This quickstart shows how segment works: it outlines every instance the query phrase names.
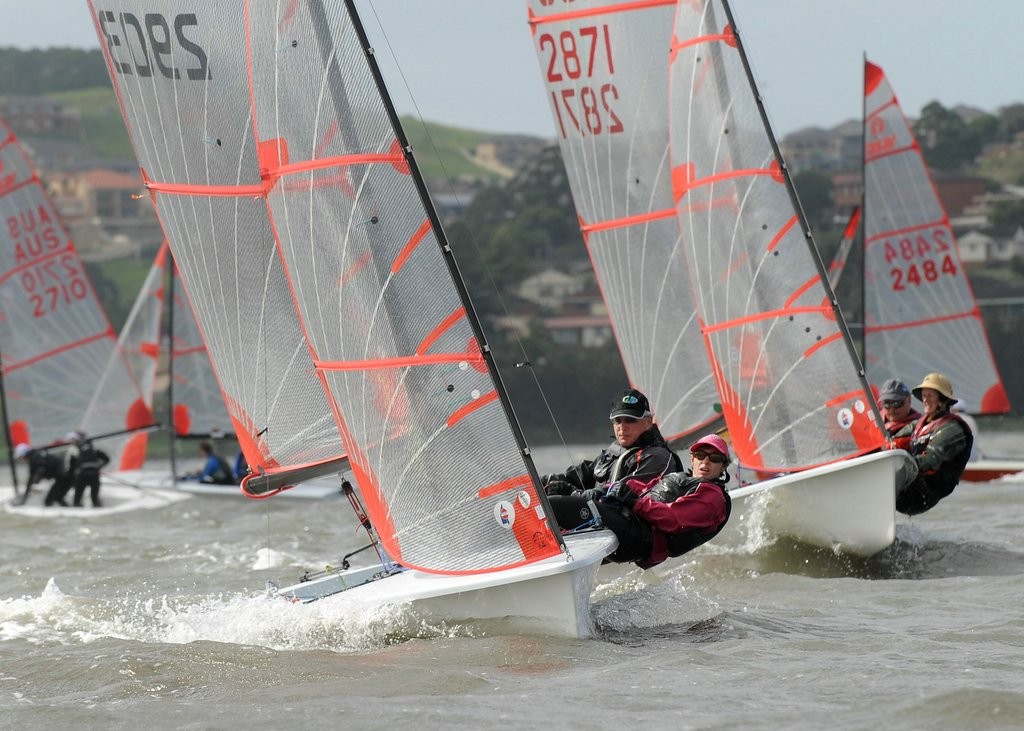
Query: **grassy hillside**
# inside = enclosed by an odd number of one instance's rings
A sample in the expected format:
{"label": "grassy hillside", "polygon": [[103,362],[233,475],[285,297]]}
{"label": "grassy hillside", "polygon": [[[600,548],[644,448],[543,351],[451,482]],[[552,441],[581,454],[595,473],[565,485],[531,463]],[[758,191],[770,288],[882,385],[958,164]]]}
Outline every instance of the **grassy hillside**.
{"label": "grassy hillside", "polygon": [[[490,180],[500,177],[499,173],[478,164],[470,158],[478,144],[494,139],[494,135],[424,122],[408,117],[402,120],[424,177],[431,181],[457,179],[467,175]],[[112,87],[98,87],[87,89],[51,93],[51,97],[80,108],[84,142],[94,149],[98,156],[106,158],[133,158],[133,153]]]}

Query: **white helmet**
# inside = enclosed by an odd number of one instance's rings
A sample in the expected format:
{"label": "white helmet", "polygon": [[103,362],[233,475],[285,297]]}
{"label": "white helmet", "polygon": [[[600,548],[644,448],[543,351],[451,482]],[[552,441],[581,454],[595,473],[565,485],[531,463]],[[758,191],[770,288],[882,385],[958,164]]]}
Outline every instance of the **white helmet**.
{"label": "white helmet", "polygon": [[19,443],[15,448],[14,453],[15,459],[21,459],[27,456],[31,449],[29,445],[24,443]]}

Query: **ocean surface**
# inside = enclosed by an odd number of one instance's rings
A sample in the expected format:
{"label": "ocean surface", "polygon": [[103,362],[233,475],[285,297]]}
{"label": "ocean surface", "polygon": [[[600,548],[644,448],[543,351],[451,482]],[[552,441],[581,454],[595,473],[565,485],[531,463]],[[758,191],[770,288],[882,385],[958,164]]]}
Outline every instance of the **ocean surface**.
{"label": "ocean surface", "polygon": [[[426,623],[403,609],[355,612],[329,600],[302,606],[267,598],[265,582],[294,583],[304,571],[321,569],[364,543],[346,500],[258,500],[197,496],[167,506],[104,517],[32,517],[0,511],[4,557],[0,570],[0,727],[14,728],[276,729],[280,728],[417,729],[541,728],[816,729],[1024,729],[1024,485],[1023,479],[961,486],[930,513],[899,523],[896,545],[869,560],[854,560],[794,545],[772,544],[732,553],[708,545],[647,572],[621,567],[602,567],[592,613],[597,636],[583,641],[510,633],[500,623],[465,625]],[[1024,434],[995,434],[982,443],[992,454],[1024,456]],[[572,458],[562,448],[537,451],[541,472],[562,468]]]}

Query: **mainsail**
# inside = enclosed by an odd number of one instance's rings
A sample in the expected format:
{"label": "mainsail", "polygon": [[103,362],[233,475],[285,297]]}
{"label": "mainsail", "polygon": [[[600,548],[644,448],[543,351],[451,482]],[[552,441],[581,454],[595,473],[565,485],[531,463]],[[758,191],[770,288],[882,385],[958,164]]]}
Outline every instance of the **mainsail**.
{"label": "mainsail", "polygon": [[668,54],[675,0],[624,3],[620,0],[583,0],[570,5],[542,0],[529,0],[529,21],[583,235],[608,310],[630,382],[650,397],[662,432],[671,440],[692,432],[716,418],[718,397],[705,354],[681,250],[673,202],[668,153],[669,135],[666,96],[668,81]]}
{"label": "mainsail", "polygon": [[[60,442],[71,429],[80,429],[93,436],[141,428],[152,423],[152,416],[117,349],[115,333],[87,275],[82,262],[43,185],[9,126],[0,120],[0,216],[4,222],[0,240],[0,352],[11,443],[38,446]],[[135,460],[132,437],[116,440],[104,440],[100,446],[111,455],[114,465],[131,466]]]}
{"label": "mainsail", "polygon": [[135,150],[210,351],[222,387],[251,468],[275,462],[284,472],[340,454],[342,441],[369,516],[387,552],[403,565],[436,573],[475,573],[524,564],[559,554],[563,543],[551,529],[536,476],[448,249],[392,106],[382,96],[383,84],[351,2],[197,4],[183,0],[162,4],[158,13],[141,0],[117,0],[93,12]]}
{"label": "mainsail", "polygon": [[982,414],[1005,413],[1011,408],[993,358],[984,323],[964,267],[947,214],[937,194],[916,138],[881,67],[865,61],[864,166],[864,227],[865,359],[869,380],[877,386],[893,376],[917,384],[928,372],[941,371],[951,379],[962,410]]}
{"label": "mainsail", "polygon": [[733,445],[741,461],[748,466],[783,471],[805,468],[868,452],[884,445],[879,416],[857,367],[855,353],[763,110],[727,3],[722,0],[679,0],[671,52],[671,160],[673,185],[683,248],[705,340]]}

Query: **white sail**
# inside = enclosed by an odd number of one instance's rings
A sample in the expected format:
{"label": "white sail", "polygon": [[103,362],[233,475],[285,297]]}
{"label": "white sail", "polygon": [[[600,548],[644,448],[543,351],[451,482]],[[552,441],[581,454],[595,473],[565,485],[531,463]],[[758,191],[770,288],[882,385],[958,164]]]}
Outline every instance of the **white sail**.
{"label": "white sail", "polygon": [[884,445],[884,437],[829,288],[796,199],[763,114],[726,4],[720,0],[679,0],[671,52],[671,160],[676,209],[690,281],[733,446],[744,465],[778,471],[801,469],[868,452]]}
{"label": "white sail", "polygon": [[[168,359],[172,402],[168,402],[168,413],[159,415],[158,419],[179,436],[221,434],[231,434],[232,426],[203,341],[185,294],[180,285],[174,282],[178,276],[165,241],[161,246],[118,338],[118,344],[151,409],[157,385],[156,377],[166,332],[169,336]],[[174,311],[167,318],[166,307],[169,300]]]}
{"label": "white sail", "polygon": [[942,371],[953,381],[960,408],[971,413],[993,414],[1009,412],[1010,405],[994,361],[982,318],[958,250],[956,239],[917,142],[882,68],[865,61],[864,172],[865,288],[865,359],[869,380],[878,388],[888,378],[900,378],[913,386],[931,372]]}
{"label": "white sail", "polygon": [[[162,3],[158,11],[138,0],[116,0],[94,10],[111,74],[139,160],[207,343],[238,432],[248,433],[248,464],[288,471],[346,452],[371,521],[389,555],[403,565],[437,573],[476,573],[532,563],[560,554],[562,542],[551,530],[533,470],[517,437],[484,348],[459,290],[449,250],[438,245],[439,225],[412,173],[413,162],[392,110],[385,106],[349,3]],[[149,35],[133,32],[144,16]],[[149,38],[174,39],[153,48]]]}
{"label": "white sail", "polygon": [[[58,214],[28,158],[7,125],[0,120],[0,220],[4,220],[0,243],[0,352],[11,442],[41,446],[63,441],[68,431],[78,429],[95,436],[139,428],[152,423],[152,416],[117,349],[115,333],[87,275],[85,268]],[[145,434],[103,440],[97,445],[109,453],[115,466],[133,463],[136,443]]]}
{"label": "white sail", "polygon": [[670,439],[695,431],[715,419],[718,397],[707,361],[681,251],[673,201],[668,152],[669,136],[666,94],[668,83],[668,53],[676,0],[630,3],[619,0],[580,0],[571,4],[529,0],[529,21],[583,235],[608,310],[630,382],[650,398],[663,433]]}

